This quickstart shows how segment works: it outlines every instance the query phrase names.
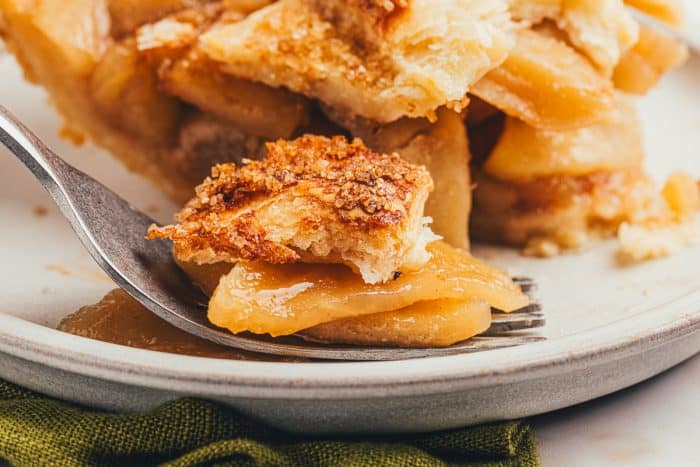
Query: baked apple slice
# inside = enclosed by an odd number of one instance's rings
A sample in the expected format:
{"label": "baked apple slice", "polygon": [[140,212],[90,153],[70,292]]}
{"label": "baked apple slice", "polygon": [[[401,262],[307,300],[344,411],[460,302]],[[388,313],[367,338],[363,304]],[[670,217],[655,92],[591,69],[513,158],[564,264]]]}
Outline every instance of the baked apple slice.
{"label": "baked apple slice", "polygon": [[467,301],[451,300],[435,300],[417,303],[404,309],[339,320],[319,325],[299,333],[300,337],[310,341],[325,343],[334,343],[355,345],[426,348],[435,347],[445,347],[464,341],[489,329],[491,322],[491,308],[487,302],[482,300]]}
{"label": "baked apple slice", "polygon": [[472,93],[500,110],[537,128],[566,129],[585,127],[594,123],[614,105],[614,93],[612,83],[598,72],[589,61],[564,42],[532,30],[522,30],[517,33],[516,45],[503,65],[490,72],[471,89]]}
{"label": "baked apple slice", "polygon": [[161,85],[165,91],[209,113],[234,124],[250,134],[271,138],[288,138],[300,127],[308,122],[309,105],[303,97],[280,88],[273,88],[265,85],[223,74],[216,63],[210,60],[195,48],[180,59],[166,63],[159,70]]}
{"label": "baked apple slice", "polygon": [[422,302],[447,299],[465,302],[479,300],[505,311],[513,311],[528,305],[529,299],[504,273],[472,257],[462,250],[451,247],[443,242],[435,242],[428,247],[432,257],[428,263],[417,271],[397,272],[395,278],[383,284],[368,284],[344,265],[326,265],[298,263],[286,265],[272,265],[261,262],[239,262],[228,275],[222,277],[209,303],[208,319],[214,324],[236,333],[247,331],[275,336],[290,335],[317,325],[342,319],[390,311],[399,314],[427,309],[421,305],[419,309],[407,308]]}
{"label": "baked apple slice", "polygon": [[511,117],[506,117],[504,131],[483,167],[485,173],[497,179],[518,182],[523,182],[543,177],[566,174],[575,176],[588,174],[600,171],[610,171],[641,167],[644,155],[641,127],[637,114],[635,103],[631,97],[618,94],[615,107],[604,116],[602,121],[588,127],[566,131],[534,128],[521,121]]}
{"label": "baked apple slice", "polygon": [[657,85],[662,76],[671,70],[680,66],[687,60],[689,53],[685,45],[677,42],[655,29],[647,27],[641,27],[639,39],[635,46],[624,55],[614,71],[613,80],[616,87],[625,92],[636,94],[644,94]]}

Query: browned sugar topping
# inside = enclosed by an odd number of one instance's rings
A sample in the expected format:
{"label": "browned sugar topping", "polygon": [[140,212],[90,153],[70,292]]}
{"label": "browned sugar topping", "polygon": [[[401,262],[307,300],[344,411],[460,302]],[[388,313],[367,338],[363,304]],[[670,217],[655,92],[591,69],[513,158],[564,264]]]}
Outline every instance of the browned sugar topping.
{"label": "browned sugar topping", "polygon": [[[409,216],[411,206],[419,192],[424,193],[432,189],[432,179],[424,167],[410,164],[395,154],[378,154],[367,148],[359,139],[349,142],[343,137],[328,138],[308,135],[293,141],[279,141],[267,144],[268,157],[259,161],[247,161],[240,167],[230,163],[214,166],[212,175],[196,188],[196,195],[175,218],[182,224],[160,228],[153,226],[149,231],[148,238],[170,238],[175,242],[176,250],[186,256],[191,253],[206,251],[214,252],[220,260],[261,260],[277,264],[298,261],[299,254],[285,245],[273,242],[268,238],[266,226],[261,224],[256,212],[261,203],[286,193],[292,194],[292,198],[280,198],[282,203],[301,202],[309,212],[309,217],[321,218],[323,223],[340,223],[348,229],[365,231],[397,225]],[[297,220],[302,224],[307,221],[303,218]],[[279,205],[283,212],[286,205]]]}
{"label": "browned sugar topping", "polygon": [[384,41],[382,37],[384,33],[402,13],[408,9],[410,0],[315,0],[314,4],[317,10],[324,19],[332,24],[335,34],[339,37],[344,37],[351,43],[357,54],[366,54],[371,50],[381,49]]}
{"label": "browned sugar topping", "polygon": [[419,185],[430,184],[430,177],[425,168],[414,166],[401,159],[397,154],[378,154],[367,148],[359,139],[349,142],[342,136],[330,138],[307,135],[293,141],[279,141],[267,144],[268,157],[260,161],[248,161],[241,167],[231,164],[219,164],[212,169],[212,175],[196,188],[196,196],[176,218],[183,222],[202,212],[237,210],[262,196],[275,195],[293,187],[303,190],[303,195],[333,206],[339,213],[339,220],[345,222],[364,222],[374,225],[389,225],[398,223],[404,216],[412,193]]}
{"label": "browned sugar topping", "polygon": [[383,21],[390,15],[408,7],[409,3],[409,0],[351,0],[344,2],[365,12],[376,21]]}
{"label": "browned sugar topping", "polygon": [[338,11],[342,9],[348,14],[352,14],[354,10],[364,15],[365,20],[376,24],[385,20],[393,14],[397,13],[409,6],[410,0],[315,0],[316,6],[322,10],[328,11],[333,10]]}

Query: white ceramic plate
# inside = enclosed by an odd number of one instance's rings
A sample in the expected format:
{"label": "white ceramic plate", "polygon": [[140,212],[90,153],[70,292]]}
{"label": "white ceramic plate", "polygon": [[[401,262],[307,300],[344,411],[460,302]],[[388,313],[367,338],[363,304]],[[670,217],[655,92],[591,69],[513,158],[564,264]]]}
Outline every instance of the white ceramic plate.
{"label": "white ceramic plate", "polygon": [[[95,302],[113,286],[87,255],[45,193],[23,167],[3,151],[0,161],[0,296],[0,377],[58,397],[105,408],[141,409],[181,395],[194,395],[227,402],[245,412],[289,430],[326,433],[423,431],[538,414],[593,399],[644,380],[700,352],[700,246],[687,249],[671,258],[624,269],[616,264],[612,241],[587,252],[544,261],[522,258],[514,251],[485,247],[476,253],[514,273],[536,277],[548,320],[547,341],[518,348],[442,358],[384,363],[276,363],[229,361],[180,356],[128,348],[61,333],[52,329],[62,317],[83,305]],[[143,180],[128,173],[110,157],[90,145],[79,149],[57,138],[59,122],[40,90],[25,83],[11,57],[0,57],[0,101],[17,114],[67,160],[102,181],[157,218],[167,220],[174,207]],[[660,179],[676,167],[700,176],[700,94],[699,90],[700,60],[696,60],[669,78],[642,103],[651,172]],[[48,215],[38,216],[37,207],[48,208]]]}

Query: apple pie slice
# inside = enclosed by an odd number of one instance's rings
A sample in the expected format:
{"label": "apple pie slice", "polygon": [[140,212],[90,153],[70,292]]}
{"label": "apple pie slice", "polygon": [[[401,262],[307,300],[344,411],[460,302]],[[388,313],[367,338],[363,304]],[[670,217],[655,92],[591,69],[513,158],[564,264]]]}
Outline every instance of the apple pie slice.
{"label": "apple pie slice", "polygon": [[[213,322],[232,331],[278,335],[297,334],[314,341],[404,346],[447,345],[481,332],[489,325],[491,305],[508,311],[524,305],[528,300],[506,275],[469,256],[468,221],[477,239],[525,247],[530,253],[544,255],[580,247],[597,238],[619,235],[625,255],[637,259],[659,255],[683,235],[699,204],[696,182],[678,173],[659,191],[644,171],[642,140],[631,94],[644,94],[687,56],[685,48],[654,30],[638,27],[617,0],[0,0],[0,34],[30,80],[45,87],[76,142],[87,136],[122,159],[130,168],[149,177],[176,199],[189,199],[193,187],[211,173],[171,226],[152,229],[149,236],[173,239],[177,261],[212,296],[209,313]],[[631,0],[625,2],[679,27],[683,13],[678,0]]]}

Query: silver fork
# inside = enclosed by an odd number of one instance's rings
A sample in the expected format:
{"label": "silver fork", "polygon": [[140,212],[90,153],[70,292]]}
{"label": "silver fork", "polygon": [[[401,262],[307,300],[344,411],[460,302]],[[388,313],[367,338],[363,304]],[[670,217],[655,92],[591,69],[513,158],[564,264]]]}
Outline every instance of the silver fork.
{"label": "silver fork", "polygon": [[[97,181],[66,163],[9,112],[0,105],[0,141],[31,171],[52,197],[87,250],[102,269],[123,289],[153,313],[173,325],[191,334],[224,345],[256,353],[317,359],[358,361],[377,360],[393,360],[455,354],[517,345],[542,339],[538,336],[524,335],[519,331],[543,325],[544,321],[538,306],[532,306],[512,314],[495,313],[493,326],[486,335],[449,348],[433,349],[407,349],[344,347],[310,344],[296,338],[266,339],[251,335],[235,335],[210,324],[201,305],[208,301],[176,265],[172,257],[170,243],[165,241],[146,241],[144,236],[148,228],[154,221]],[[535,286],[531,280],[519,279],[524,290],[529,291]]]}

